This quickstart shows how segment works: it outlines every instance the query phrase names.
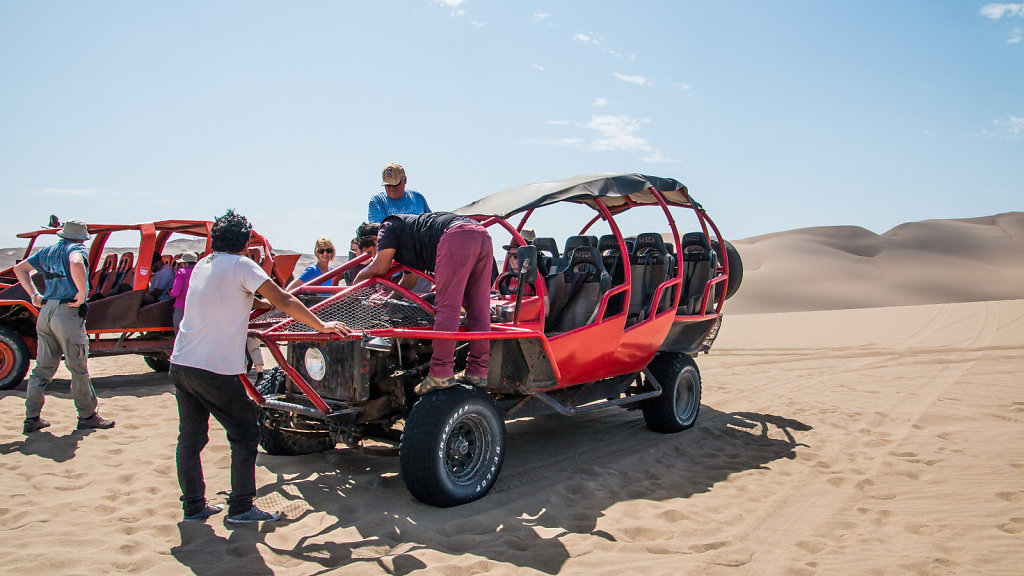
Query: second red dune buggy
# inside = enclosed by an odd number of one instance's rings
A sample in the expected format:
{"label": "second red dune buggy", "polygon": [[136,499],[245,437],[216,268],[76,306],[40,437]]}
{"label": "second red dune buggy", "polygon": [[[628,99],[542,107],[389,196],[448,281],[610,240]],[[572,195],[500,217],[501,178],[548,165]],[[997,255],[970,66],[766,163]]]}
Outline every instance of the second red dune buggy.
{"label": "second red dune buggy", "polygon": [[[90,357],[130,354],[142,355],[149,366],[158,372],[167,372],[173,343],[172,300],[154,301],[146,298],[152,273],[151,264],[153,252],[161,254],[164,263],[176,269],[182,248],[204,254],[209,252],[211,221],[193,220],[165,220],[136,224],[87,224],[89,231],[87,272],[90,286],[86,319]],[[16,388],[23,379],[36,352],[36,320],[39,314],[11,268],[0,270],[0,390]],[[253,231],[247,249],[249,255],[281,286],[286,285],[300,254],[276,255],[265,237]],[[29,241],[22,258],[28,258],[39,245],[56,242],[62,225],[56,216],[52,216],[49,226],[17,235]],[[36,272],[32,277],[38,291],[43,292],[43,275]]]}
{"label": "second red dune buggy", "polygon": [[[518,187],[488,196],[457,210],[486,226],[496,247],[517,245],[518,267],[505,262],[492,287],[490,331],[432,331],[431,294],[415,294],[388,280],[373,278],[352,286],[324,287],[321,283],[367,261],[365,254],[294,291],[316,301],[310,308],[321,320],[341,320],[355,331],[348,338],[320,334],[275,310],[254,314],[249,333],[263,340],[279,365],[257,390],[243,375],[242,379],[260,410],[260,445],[270,454],[300,454],[327,450],[340,442],[355,447],[369,439],[398,447],[402,480],[416,499],[437,506],[459,505],[482,497],[494,485],[505,455],[505,420],[553,412],[570,415],[610,406],[639,407],[649,429],[667,434],[693,427],[700,407],[701,380],[694,356],[710,349],[721,327],[723,305],[739,286],[742,269],[739,256],[702,208],[679,181],[637,174],[598,174]],[[482,389],[461,385],[417,396],[412,389],[427,373],[432,339],[491,341],[489,379]],[[677,229],[676,213],[688,213],[693,223],[687,233]],[[583,212],[573,235],[558,235]],[[522,234],[529,224],[537,235],[529,243]],[[456,358],[456,369],[465,358],[464,349]],[[411,271],[431,281],[430,273]],[[396,264],[393,273],[407,270]]]}

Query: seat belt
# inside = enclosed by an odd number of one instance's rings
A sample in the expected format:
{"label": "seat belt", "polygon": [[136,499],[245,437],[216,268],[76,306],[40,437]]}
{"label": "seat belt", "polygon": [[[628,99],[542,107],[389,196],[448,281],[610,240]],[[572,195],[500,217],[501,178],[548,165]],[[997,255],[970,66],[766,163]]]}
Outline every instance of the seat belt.
{"label": "seat belt", "polygon": [[565,312],[578,293],[580,288],[589,274],[586,272],[573,272],[573,278],[570,284],[569,296],[564,301],[562,306],[549,317],[548,329],[551,330],[559,324]]}

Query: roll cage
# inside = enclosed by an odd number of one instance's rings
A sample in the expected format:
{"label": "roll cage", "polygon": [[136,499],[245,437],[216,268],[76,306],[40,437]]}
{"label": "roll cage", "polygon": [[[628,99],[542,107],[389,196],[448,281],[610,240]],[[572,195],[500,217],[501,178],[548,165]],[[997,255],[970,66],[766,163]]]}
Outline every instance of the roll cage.
{"label": "roll cage", "polygon": [[[665,273],[648,297],[650,311],[638,318],[631,308],[639,289],[635,276],[642,265],[622,265],[623,279],[600,294],[591,321],[567,330],[553,330],[544,323],[551,311],[550,276],[544,276],[538,268],[519,281],[533,287],[532,294],[521,297],[492,292],[492,322],[489,332],[468,331],[440,332],[427,325],[392,325],[383,327],[352,319],[339,312],[347,300],[365,299],[379,293],[384,300],[396,298],[411,304],[428,317],[434,316],[430,301],[384,278],[370,278],[350,287],[337,285],[345,272],[366,263],[370,257],[363,254],[291,291],[298,296],[328,295],[309,308],[322,319],[347,321],[354,332],[346,338],[320,334],[275,310],[253,312],[250,334],[262,339],[283,369],[324,416],[336,409],[327,405],[289,363],[277,344],[298,341],[354,340],[378,338],[448,340],[519,340],[525,350],[536,351],[536,363],[549,365],[547,370],[534,370],[529,381],[510,379],[503,374],[491,374],[487,390],[501,394],[536,394],[632,373],[639,373],[661,349],[692,354],[709,349],[719,329],[729,278],[728,254],[722,250],[706,283],[695,288],[701,295],[693,311],[680,312],[680,301],[685,277],[682,259],[687,250],[669,207],[688,209],[696,215],[703,238],[716,238],[719,247],[726,245],[719,230],[700,204],[692,200],[685,186],[675,180],[636,174],[597,174],[515,188],[487,196],[455,211],[478,221],[492,233],[501,228],[521,247],[528,244],[521,234],[537,210],[565,201],[590,206],[596,213],[577,234],[583,236],[598,222],[607,222],[621,258],[634,254],[616,221],[616,216],[641,207],[659,210],[667,222],[674,254],[679,258],[665,266]],[[395,263],[387,276],[408,270],[433,282],[433,275]],[[257,404],[266,400],[242,377]],[[329,279],[335,286],[320,285]]]}

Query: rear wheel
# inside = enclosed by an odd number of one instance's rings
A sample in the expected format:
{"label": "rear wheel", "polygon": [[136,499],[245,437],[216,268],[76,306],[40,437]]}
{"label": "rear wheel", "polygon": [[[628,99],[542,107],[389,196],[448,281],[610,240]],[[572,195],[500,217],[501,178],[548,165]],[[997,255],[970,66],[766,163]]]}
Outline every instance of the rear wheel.
{"label": "rear wheel", "polygon": [[17,387],[23,380],[29,366],[29,354],[28,347],[18,333],[6,326],[0,326],[0,390],[8,390]]}
{"label": "rear wheel", "polygon": [[654,431],[662,433],[674,433],[691,428],[695,423],[700,407],[701,388],[699,371],[691,356],[680,353],[661,353],[648,365],[651,373],[664,390],[660,396],[642,402],[641,406],[647,426]]}
{"label": "rear wheel", "polygon": [[144,358],[147,365],[154,371],[160,373],[165,373],[169,371],[170,365],[169,359],[164,357],[146,356]]}
{"label": "rear wheel", "polygon": [[407,488],[418,501],[435,506],[447,507],[468,503],[485,495],[492,487],[503,463],[504,445],[504,422],[491,397],[481,390],[460,385],[429,393],[417,402],[406,421],[400,446],[400,464],[402,477]]}

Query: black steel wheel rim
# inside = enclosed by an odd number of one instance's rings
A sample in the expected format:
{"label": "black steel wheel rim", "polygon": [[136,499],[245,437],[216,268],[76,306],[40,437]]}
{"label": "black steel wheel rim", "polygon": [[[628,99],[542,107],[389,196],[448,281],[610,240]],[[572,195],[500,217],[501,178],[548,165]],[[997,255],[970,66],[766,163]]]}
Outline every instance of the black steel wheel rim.
{"label": "black steel wheel rim", "polygon": [[483,418],[474,414],[469,414],[457,422],[448,435],[445,440],[444,456],[446,472],[451,480],[458,484],[469,484],[473,482],[485,465],[486,455],[490,452],[493,442],[489,428]]}

